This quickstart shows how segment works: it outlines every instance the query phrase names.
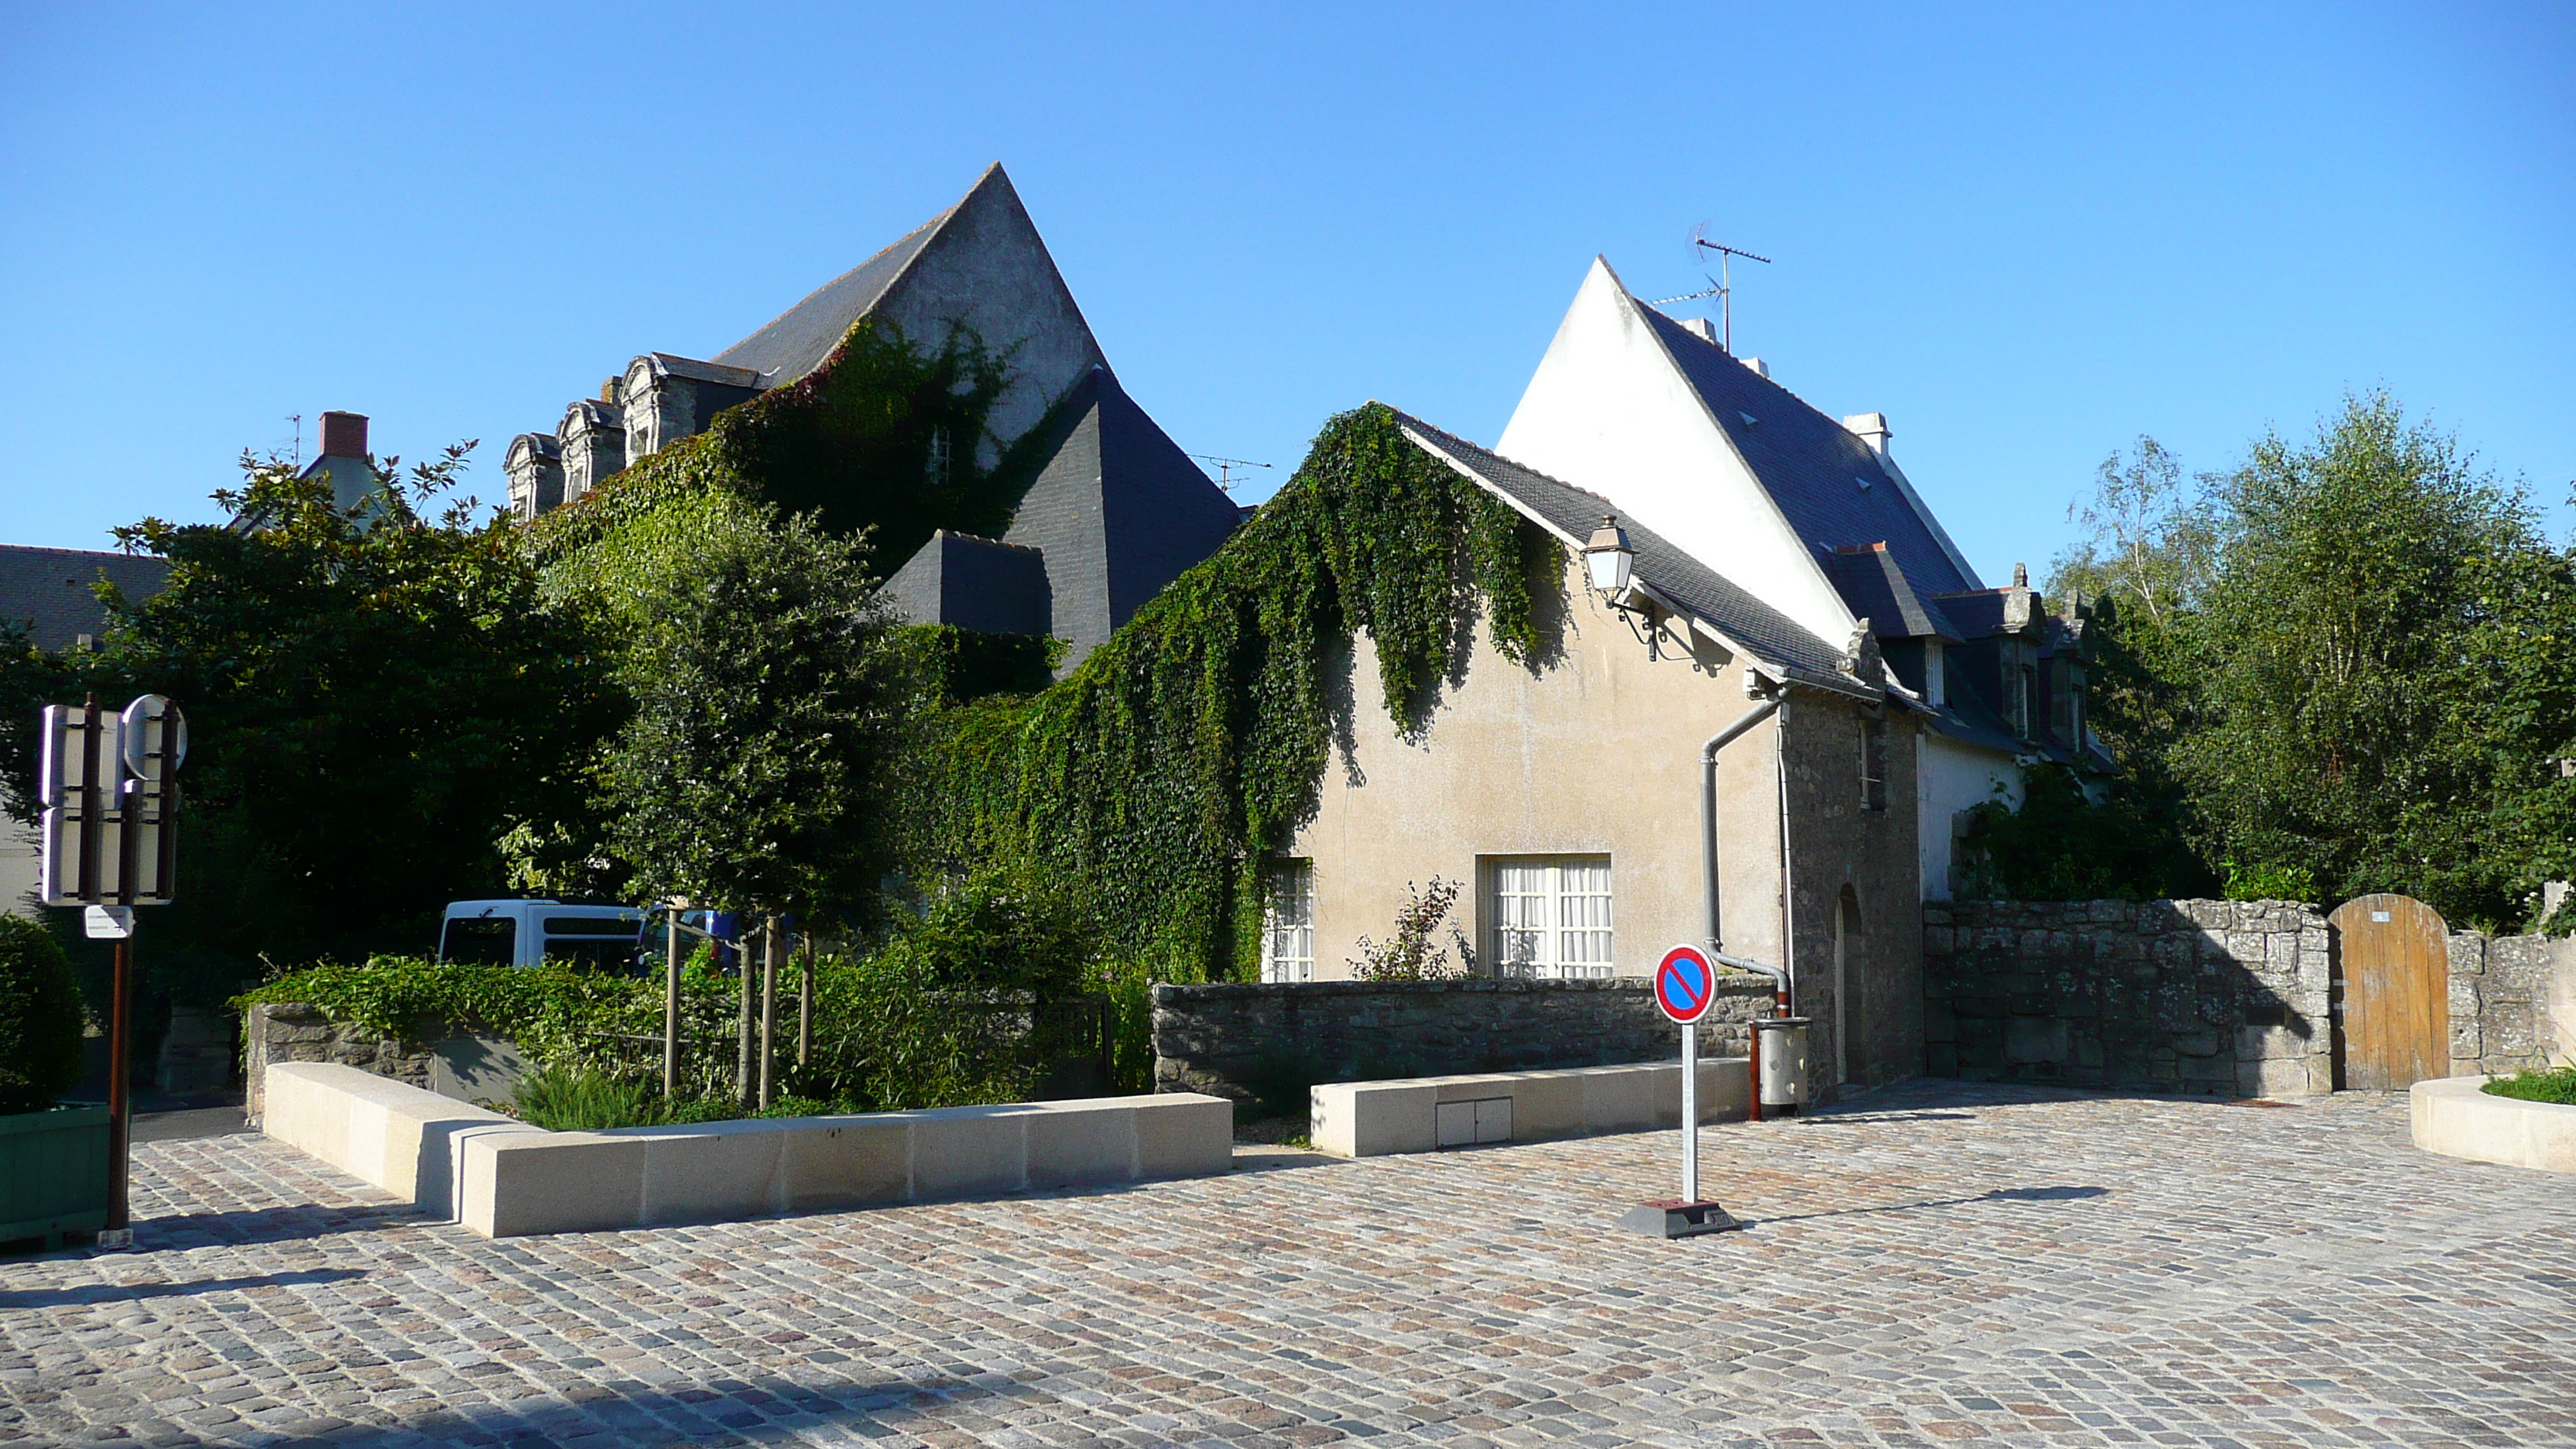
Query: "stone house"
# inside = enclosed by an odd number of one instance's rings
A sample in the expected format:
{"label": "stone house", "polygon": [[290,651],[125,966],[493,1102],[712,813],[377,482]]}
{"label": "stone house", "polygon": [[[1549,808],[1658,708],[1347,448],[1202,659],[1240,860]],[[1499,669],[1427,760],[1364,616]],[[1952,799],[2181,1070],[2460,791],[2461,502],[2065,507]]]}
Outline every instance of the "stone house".
{"label": "stone house", "polygon": [[[1364,705],[1350,708],[1313,817],[1271,869],[1265,980],[1346,978],[1366,936],[1385,937],[1414,886],[1439,876],[1462,887],[1459,925],[1483,974],[1573,978],[1645,975],[1671,944],[1715,940],[1729,953],[1789,967],[1797,1010],[1814,1018],[1819,1088],[1899,1079],[1923,1070],[1922,900],[1946,892],[1953,815],[2019,783],[2022,761],[2083,759],[2081,627],[2048,614],[2026,585],[1986,590],[1889,455],[1883,417],[1828,418],[1717,344],[1708,323],[1671,318],[1638,301],[1597,261],[1499,442],[1491,450],[1407,417],[1412,441],[1555,537],[1569,552],[1550,658],[1516,666],[1479,636],[1415,737]],[[1593,587],[1585,551],[1598,532],[1615,527],[1633,558],[1625,583],[1606,593]],[[1378,698],[1372,651],[1357,649],[1345,699]]]}
{"label": "stone house", "polygon": [[936,339],[963,328],[1005,362],[1006,378],[978,439],[938,440],[938,461],[963,448],[984,468],[1038,429],[1043,463],[1000,539],[942,530],[888,578],[886,595],[904,618],[992,632],[1051,634],[1068,642],[1067,669],[1170,580],[1214,551],[1240,520],[1240,510],[1123,390],[1010,181],[997,163],[959,201],[710,359],[654,351],[635,358],[591,396],[571,402],[553,430],[514,437],[505,456],[513,509],[528,518],[575,501],[633,462],[706,429],[719,412],[830,367],[841,342],[862,319],[881,319],[910,339]]}

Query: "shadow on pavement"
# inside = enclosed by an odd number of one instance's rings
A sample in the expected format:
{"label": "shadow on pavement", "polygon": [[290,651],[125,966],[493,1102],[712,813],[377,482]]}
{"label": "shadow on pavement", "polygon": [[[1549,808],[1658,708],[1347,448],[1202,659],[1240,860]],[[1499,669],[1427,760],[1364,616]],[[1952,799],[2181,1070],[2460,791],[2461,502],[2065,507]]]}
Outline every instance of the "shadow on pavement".
{"label": "shadow on pavement", "polygon": [[440,1221],[407,1204],[323,1206],[301,1205],[226,1212],[170,1215],[135,1219],[135,1248],[142,1252],[178,1250],[210,1246],[272,1243],[407,1226],[431,1226]]}
{"label": "shadow on pavement", "polygon": [[1748,1227],[1851,1215],[1886,1214],[1999,1201],[2028,1202],[2056,1202],[2092,1199],[2108,1195],[2110,1188],[2066,1185],[2045,1187],[1998,1189],[1971,1196],[1931,1200],[1875,1207],[1839,1209],[1812,1213],[1742,1219]]}
{"label": "shadow on pavement", "polygon": [[212,1279],[173,1283],[93,1284],[59,1289],[0,1291],[0,1312],[72,1305],[112,1304],[123,1301],[330,1283],[365,1276],[357,1269],[317,1269],[224,1279]]}

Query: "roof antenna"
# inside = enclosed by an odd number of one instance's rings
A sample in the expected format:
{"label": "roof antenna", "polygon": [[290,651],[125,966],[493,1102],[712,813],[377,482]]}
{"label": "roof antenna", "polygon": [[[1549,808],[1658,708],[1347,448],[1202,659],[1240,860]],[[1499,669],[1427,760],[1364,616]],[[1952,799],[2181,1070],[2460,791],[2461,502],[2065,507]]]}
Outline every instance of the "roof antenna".
{"label": "roof antenna", "polygon": [[293,450],[294,466],[300,470],[301,466],[301,414],[289,415],[289,420],[294,426],[294,437]]}
{"label": "roof antenna", "polygon": [[1217,465],[1220,469],[1220,477],[1217,481],[1217,486],[1230,495],[1234,486],[1242,480],[1237,474],[1237,470],[1254,468],[1269,469],[1273,464],[1218,456],[1192,453],[1188,455],[1194,459]]}
{"label": "roof antenna", "polygon": [[1732,355],[1731,334],[1731,274],[1728,269],[1729,260],[1736,255],[1767,264],[1772,263],[1770,258],[1710,241],[1705,238],[1706,222],[1694,228],[1691,241],[1695,256],[1700,248],[1720,253],[1721,271],[1718,277],[1707,279],[1709,286],[1700,291],[1662,299],[1649,304],[1659,307],[1669,303],[1711,296],[1720,297],[1722,310],[1722,349]]}

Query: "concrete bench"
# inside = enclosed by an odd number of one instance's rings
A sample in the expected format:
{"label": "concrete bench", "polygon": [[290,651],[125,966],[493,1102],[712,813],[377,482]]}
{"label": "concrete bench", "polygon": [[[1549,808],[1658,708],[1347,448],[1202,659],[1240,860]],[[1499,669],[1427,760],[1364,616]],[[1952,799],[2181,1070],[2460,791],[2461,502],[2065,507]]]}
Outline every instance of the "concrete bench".
{"label": "concrete bench", "polygon": [[2483,1076],[2422,1080],[2410,1087],[2412,1141],[2419,1149],[2465,1159],[2553,1172],[2576,1173],[2576,1106],[2503,1097],[2483,1092]]}
{"label": "concrete bench", "polygon": [[[1318,1085],[1312,1089],[1312,1140],[1319,1151],[1345,1157],[1424,1152],[1484,1142],[1533,1141],[1681,1125],[1681,1064],[1675,1062]],[[1746,1058],[1706,1058],[1699,1063],[1699,1109],[1702,1122],[1740,1119],[1747,1116],[1750,1090]]]}
{"label": "concrete bench", "polygon": [[489,1237],[741,1220],[786,1214],[1220,1174],[1232,1169],[1232,1106],[1220,1097],[1174,1094],[563,1133],[550,1132],[350,1067],[279,1062],[269,1067],[267,1133]]}

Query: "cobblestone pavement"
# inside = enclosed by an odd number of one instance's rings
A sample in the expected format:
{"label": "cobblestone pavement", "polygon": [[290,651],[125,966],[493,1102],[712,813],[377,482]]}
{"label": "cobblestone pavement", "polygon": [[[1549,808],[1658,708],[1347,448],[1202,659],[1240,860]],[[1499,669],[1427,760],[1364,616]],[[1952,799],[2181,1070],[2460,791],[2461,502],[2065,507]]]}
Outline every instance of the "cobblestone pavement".
{"label": "cobblestone pavement", "polygon": [[2282,1109],[1915,1082],[1815,1119],[1708,1130],[1704,1170],[1750,1231],[1667,1244],[1609,1228],[1626,1201],[1670,1190],[1674,1136],[1662,1133],[1237,1173],[1225,1179],[734,1225],[494,1242],[387,1207],[379,1194],[260,1137],[164,1142],[138,1148],[138,1253],[0,1262],[0,1440],[389,1446],[434,1443],[1316,1444],[1348,1438],[1391,1444],[2442,1446],[2576,1444],[2576,1179],[2434,1158],[2407,1146],[2403,1098],[2352,1097]]}

